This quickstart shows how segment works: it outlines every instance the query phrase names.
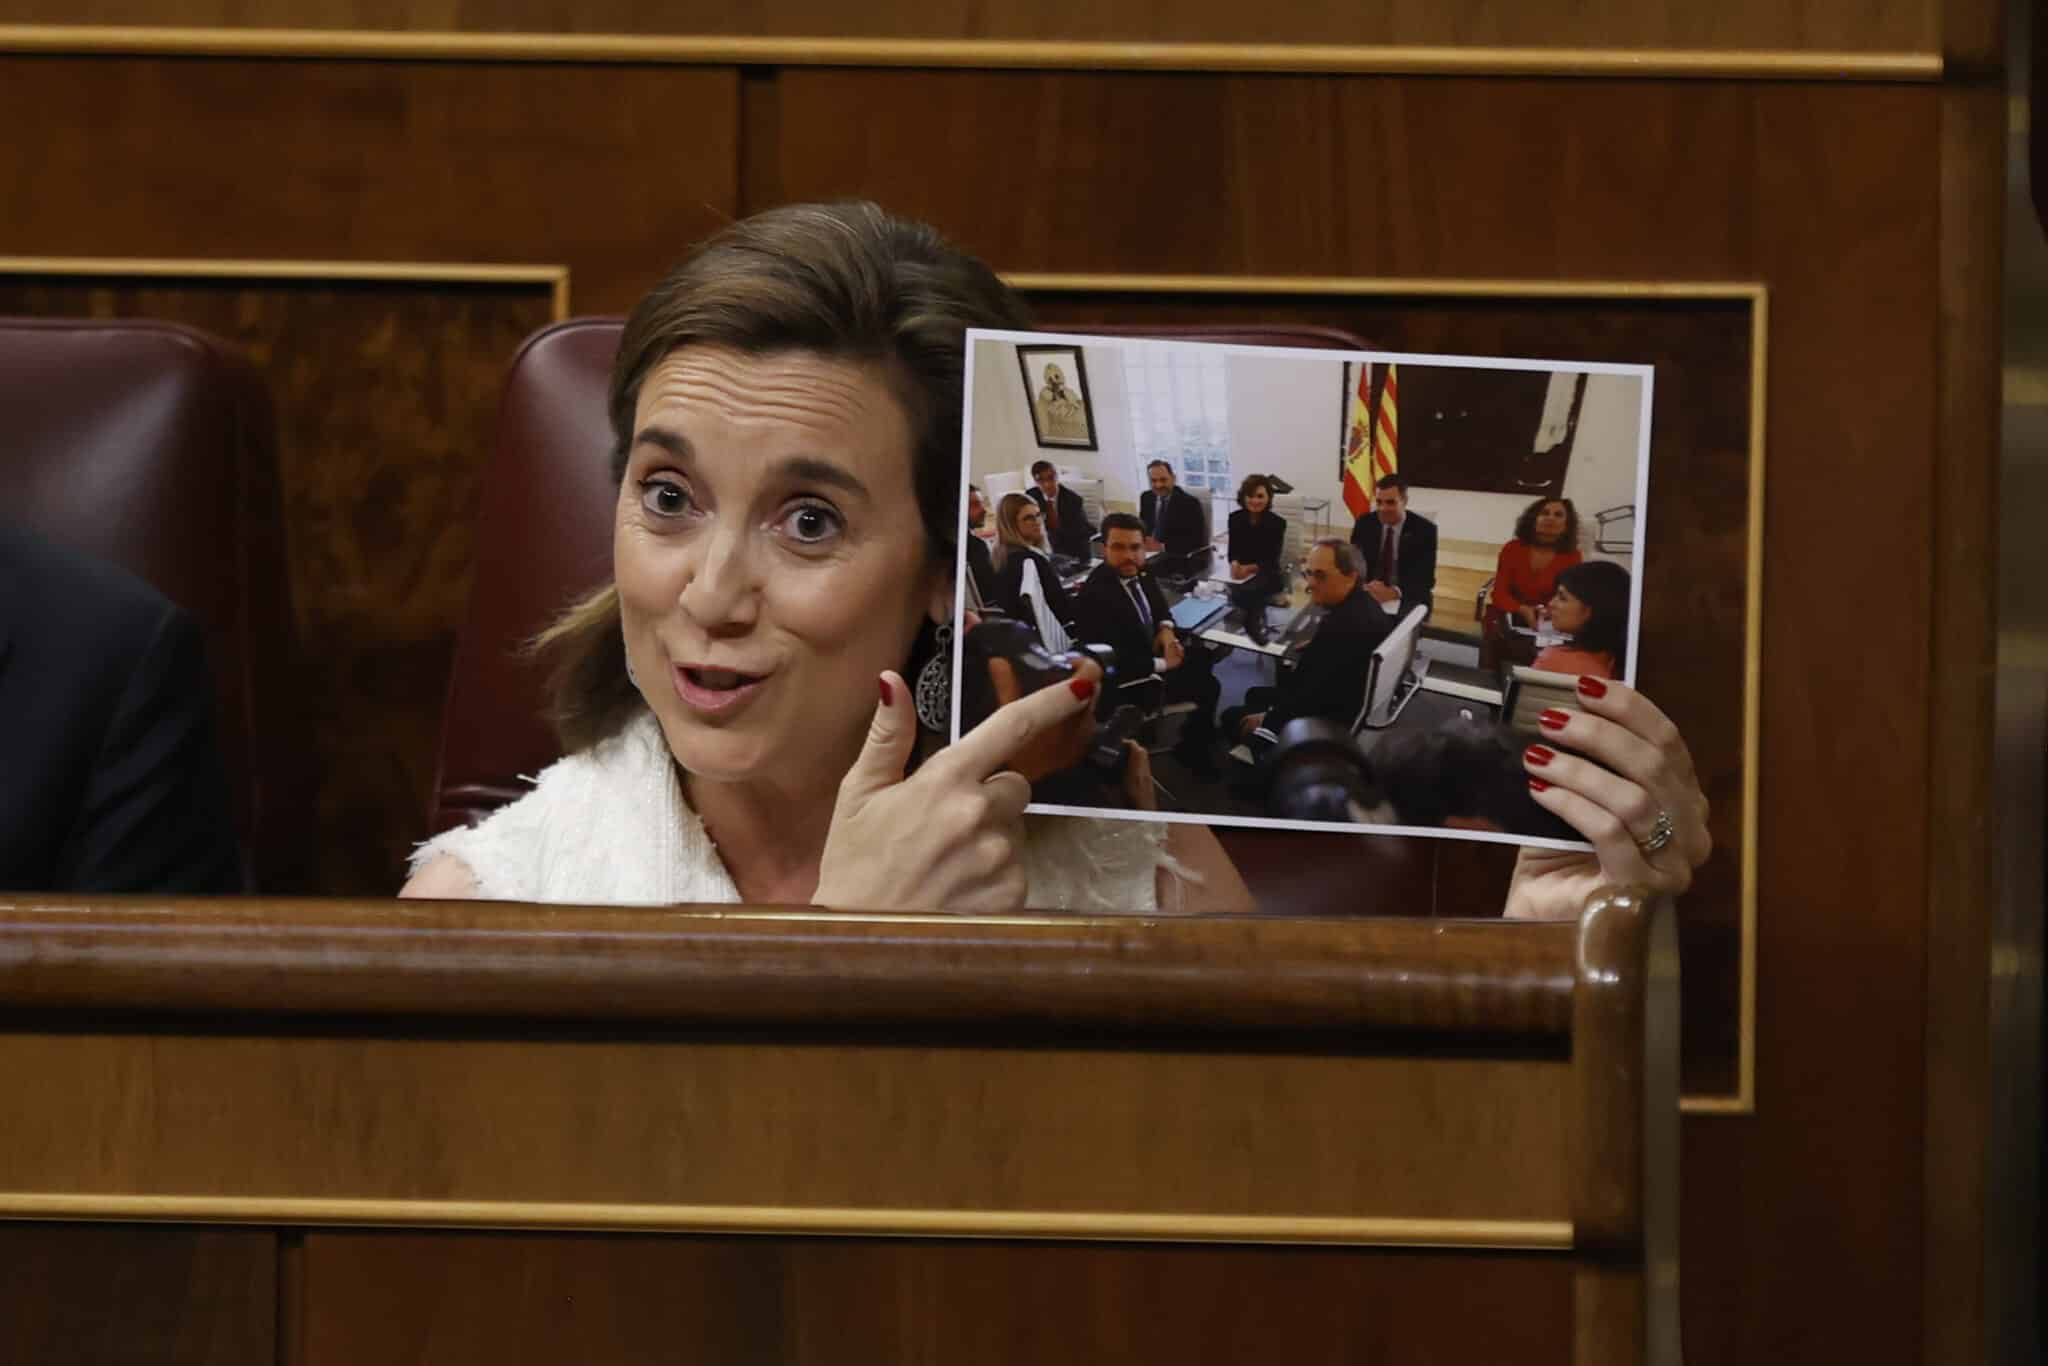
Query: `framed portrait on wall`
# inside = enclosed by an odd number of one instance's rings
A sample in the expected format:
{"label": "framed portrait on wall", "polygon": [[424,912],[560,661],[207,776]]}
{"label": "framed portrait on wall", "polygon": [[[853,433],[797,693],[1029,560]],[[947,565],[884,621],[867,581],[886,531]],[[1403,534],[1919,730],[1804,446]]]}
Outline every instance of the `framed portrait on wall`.
{"label": "framed portrait on wall", "polygon": [[1016,349],[1036,441],[1040,448],[1097,450],[1096,427],[1081,348],[1077,346],[1051,345],[1025,345]]}

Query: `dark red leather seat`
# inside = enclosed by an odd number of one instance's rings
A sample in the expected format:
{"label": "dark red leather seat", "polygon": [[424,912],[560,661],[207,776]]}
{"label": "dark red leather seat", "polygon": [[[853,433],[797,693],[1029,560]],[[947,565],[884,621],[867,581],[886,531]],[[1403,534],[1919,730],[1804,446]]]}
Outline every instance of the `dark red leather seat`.
{"label": "dark red leather seat", "polygon": [[219,704],[219,736],[233,781],[243,848],[259,890],[296,890],[310,836],[310,813],[294,805],[303,791],[291,680],[296,656],[278,477],[275,421],[267,387],[251,364],[228,343],[190,327],[144,320],[0,319],[0,501],[8,519],[133,572],[192,614],[204,628]]}
{"label": "dark red leather seat", "polygon": [[[476,580],[451,674],[430,821],[434,832],[479,819],[527,789],[523,779],[559,757],[559,745],[543,717],[543,674],[521,650],[568,602],[609,579],[616,489],[609,477],[610,430],[604,400],[621,320],[596,318],[558,323],[530,337],[513,361],[501,405],[495,449],[487,468],[480,510]],[[1265,910],[1296,914],[1431,913],[1439,841],[1247,830],[1220,832]],[[1351,334],[1321,327],[1089,327],[1089,331],[1240,343],[1359,350],[1367,344]],[[1373,889],[1369,904],[1360,904],[1361,885]]]}
{"label": "dark red leather seat", "polygon": [[494,452],[486,468],[479,513],[475,587],[459,637],[447,697],[430,821],[432,833],[476,820],[526,790],[521,780],[560,756],[556,737],[544,718],[543,674],[522,653],[522,646],[576,596],[609,580],[615,489],[609,475],[610,432],[604,396],[622,324],[616,317],[569,320],[535,333],[515,355],[501,402]]}

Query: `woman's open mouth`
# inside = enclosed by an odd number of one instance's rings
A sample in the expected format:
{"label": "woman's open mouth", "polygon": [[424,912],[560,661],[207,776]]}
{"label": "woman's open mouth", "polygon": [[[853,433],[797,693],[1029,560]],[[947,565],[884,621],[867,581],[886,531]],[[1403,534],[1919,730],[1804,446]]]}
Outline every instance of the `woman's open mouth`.
{"label": "woman's open mouth", "polygon": [[678,696],[692,708],[706,712],[723,712],[740,705],[760,689],[768,676],[707,667],[678,665],[672,671]]}

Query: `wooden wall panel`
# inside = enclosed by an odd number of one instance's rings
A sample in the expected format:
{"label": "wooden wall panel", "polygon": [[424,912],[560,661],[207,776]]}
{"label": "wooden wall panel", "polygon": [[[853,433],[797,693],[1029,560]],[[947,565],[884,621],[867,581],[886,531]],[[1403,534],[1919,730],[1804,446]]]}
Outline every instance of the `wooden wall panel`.
{"label": "wooden wall panel", "polygon": [[0,1228],[0,1360],[17,1363],[62,1363],[66,1366],[267,1366],[276,1360],[277,1238],[269,1231],[18,1224]]}
{"label": "wooden wall panel", "polygon": [[794,1366],[959,1366],[1062,1362],[1311,1363],[1562,1362],[1569,1360],[1571,1297],[1569,1266],[1546,1258],[1364,1251],[843,1240],[593,1237],[524,1238],[460,1234],[313,1233],[306,1241],[306,1313],[290,1359],[306,1366],[347,1366],[370,1361],[513,1366],[569,1361],[774,1362]]}
{"label": "wooden wall panel", "polygon": [[1264,6],[1209,0],[1160,5],[1137,0],[993,0],[968,7],[939,0],[899,0],[882,7],[846,5],[835,0],[783,0],[757,5],[738,0],[582,0],[495,0],[491,3],[433,0],[9,0],[0,10],[0,23],[155,25],[484,32],[678,34],[963,39],[1572,47],[1838,50],[1856,52],[1939,50],[1941,28],[1940,0],[1733,0],[1711,6],[1680,0],[1591,0],[1574,4],[1505,4],[1492,0],[1384,0],[1364,5],[1335,0]]}
{"label": "wooden wall panel", "polygon": [[[1403,277],[1761,281],[1772,291],[1764,583],[1757,1115],[1691,1120],[1687,1133],[1686,1311],[1689,1356],[1699,1360],[1914,1360],[1918,1348],[1923,920],[1927,853],[1930,527],[1873,513],[1872,501],[1924,486],[1934,471],[1938,91],[1906,88],[1369,78],[799,72],[782,76],[778,181],[790,199],[859,191],[936,222],[1007,270],[1278,273]],[[1826,1275],[1785,1278],[1779,1257],[1788,1250]],[[1875,561],[1887,603],[1858,610]]]}
{"label": "wooden wall panel", "polygon": [[737,196],[738,90],[735,72],[674,67],[561,66],[0,57],[0,189],[10,208],[0,227],[0,255],[178,257],[559,264],[570,267],[574,305],[585,312],[621,311],[692,243],[730,216]]}

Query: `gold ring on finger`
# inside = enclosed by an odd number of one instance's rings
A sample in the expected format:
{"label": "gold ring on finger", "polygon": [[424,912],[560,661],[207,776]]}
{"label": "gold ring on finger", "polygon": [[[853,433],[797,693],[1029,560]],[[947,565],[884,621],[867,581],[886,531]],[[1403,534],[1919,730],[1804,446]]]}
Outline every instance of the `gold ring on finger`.
{"label": "gold ring on finger", "polygon": [[1650,835],[1636,841],[1637,847],[1646,856],[1653,855],[1662,849],[1671,842],[1675,834],[1674,824],[1668,812],[1660,809],[1657,814]]}

